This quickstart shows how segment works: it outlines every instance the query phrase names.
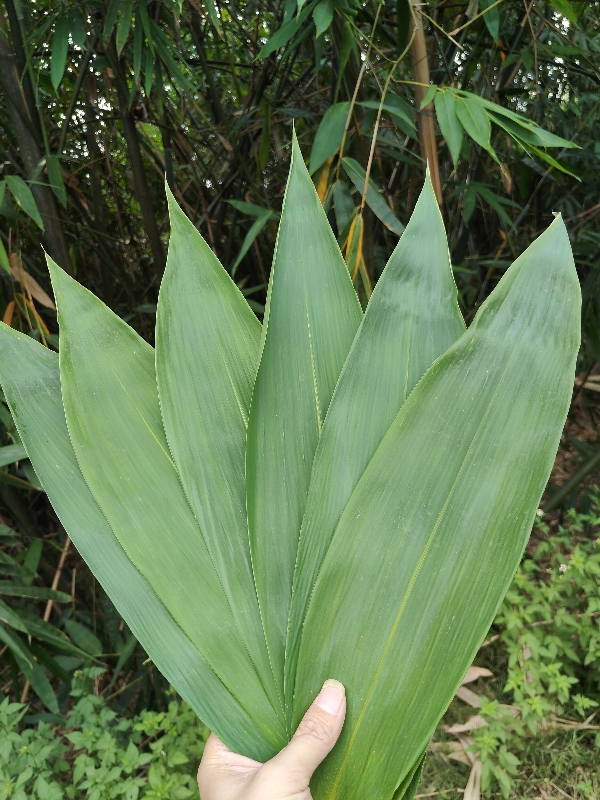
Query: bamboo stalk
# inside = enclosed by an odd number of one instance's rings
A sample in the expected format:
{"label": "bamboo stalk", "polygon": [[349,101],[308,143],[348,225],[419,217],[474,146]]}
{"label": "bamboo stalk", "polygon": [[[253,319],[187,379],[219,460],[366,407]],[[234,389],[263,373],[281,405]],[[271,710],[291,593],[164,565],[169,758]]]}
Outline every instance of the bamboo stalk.
{"label": "bamboo stalk", "polygon": [[417,110],[418,133],[422,158],[429,165],[430,175],[438,204],[442,209],[443,199],[434,122],[433,102],[429,103],[422,111],[420,107],[430,84],[430,73],[422,17],[418,5],[415,0],[410,0],[412,13],[410,56],[415,87],[415,103]]}

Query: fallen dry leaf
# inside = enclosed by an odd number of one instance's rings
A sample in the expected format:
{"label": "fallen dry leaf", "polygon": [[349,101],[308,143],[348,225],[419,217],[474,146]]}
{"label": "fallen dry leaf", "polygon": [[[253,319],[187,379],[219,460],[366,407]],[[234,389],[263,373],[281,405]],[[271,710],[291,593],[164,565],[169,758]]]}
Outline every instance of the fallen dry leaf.
{"label": "fallen dry leaf", "polygon": [[479,708],[481,704],[481,700],[479,696],[474,692],[465,686],[461,686],[456,693],[456,697],[457,697],[467,704],[475,708]]}
{"label": "fallen dry leaf", "polygon": [[487,721],[480,715],[474,715],[469,718],[465,724],[455,724],[450,727],[446,727],[446,732],[453,734],[466,733],[488,725]]}
{"label": "fallen dry leaf", "polygon": [[461,686],[474,681],[482,677],[490,677],[494,675],[489,669],[481,667],[475,666],[470,666],[467,672],[461,683]]}
{"label": "fallen dry leaf", "polygon": [[56,311],[56,307],[53,301],[37,282],[24,268],[20,259],[16,253],[11,253],[9,258],[11,273],[14,279],[20,282],[24,289],[28,290],[32,297],[41,305]]}
{"label": "fallen dry leaf", "polygon": [[481,778],[482,764],[480,761],[476,761],[472,767],[469,779],[464,791],[464,800],[480,800],[481,790]]}

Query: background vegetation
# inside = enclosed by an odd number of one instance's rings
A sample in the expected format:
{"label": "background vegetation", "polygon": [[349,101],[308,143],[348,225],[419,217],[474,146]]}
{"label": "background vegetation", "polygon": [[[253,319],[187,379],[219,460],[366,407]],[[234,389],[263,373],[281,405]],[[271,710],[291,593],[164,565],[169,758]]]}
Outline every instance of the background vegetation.
{"label": "background vegetation", "polygon": [[[58,328],[40,241],[53,258],[152,342],[155,310],[168,237],[164,176],[189,216],[261,316],[289,160],[293,125],[364,304],[419,196],[427,161],[445,221],[462,310],[468,322],[514,258],[561,212],[569,229],[583,291],[583,340],[572,411],[545,502],[548,515],[531,548],[479,662],[495,674],[491,682],[481,675],[478,716],[489,724],[440,737],[422,782],[436,791],[482,780],[489,791],[524,792],[514,777],[532,766],[541,749],[527,750],[528,735],[543,728],[581,739],[569,764],[585,771],[561,791],[599,797],[598,777],[582,767],[595,747],[593,714],[600,697],[600,632],[596,518],[589,492],[600,463],[596,429],[600,340],[600,4],[561,0],[445,0],[413,6],[406,0],[114,0],[103,2],[1,0],[0,12],[0,318],[56,349]],[[81,725],[72,691],[83,691],[73,675],[88,668],[86,690],[118,715],[167,710],[169,690],[68,541],[27,460],[6,405],[0,401],[0,691],[11,700],[32,703],[27,712],[4,706],[12,725]],[[466,725],[467,705],[458,697],[447,724]],[[184,797],[184,780],[151,797]],[[448,762],[450,742],[463,754]],[[129,721],[117,746],[126,750]],[[494,704],[494,698],[519,708],[515,712]],[[51,798],[41,783],[32,792]]]}

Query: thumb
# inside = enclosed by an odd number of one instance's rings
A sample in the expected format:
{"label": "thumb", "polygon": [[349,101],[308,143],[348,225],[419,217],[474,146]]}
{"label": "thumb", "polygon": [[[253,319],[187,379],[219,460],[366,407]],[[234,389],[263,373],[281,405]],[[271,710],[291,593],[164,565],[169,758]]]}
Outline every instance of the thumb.
{"label": "thumb", "polygon": [[281,771],[296,784],[295,791],[302,791],[307,788],[312,774],[333,748],[341,732],[346,712],[345,688],[339,681],[331,679],[325,682],[319,694],[304,716],[289,744],[276,756],[270,762],[271,767]]}

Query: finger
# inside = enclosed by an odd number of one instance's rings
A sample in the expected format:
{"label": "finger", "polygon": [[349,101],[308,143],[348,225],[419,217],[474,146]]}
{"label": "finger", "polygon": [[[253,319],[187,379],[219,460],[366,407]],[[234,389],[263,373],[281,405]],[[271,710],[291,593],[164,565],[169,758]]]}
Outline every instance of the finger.
{"label": "finger", "polygon": [[303,791],[308,785],[314,771],[333,748],[341,732],[346,712],[346,702],[344,685],[335,680],[327,680],[318,696],[307,711],[291,741],[282,751],[269,762],[270,766],[293,778],[296,782],[295,791]]}
{"label": "finger", "polygon": [[236,769],[251,770],[259,768],[261,763],[232,751],[213,733],[211,733],[205,745],[200,767],[201,770],[217,766],[232,767]]}

